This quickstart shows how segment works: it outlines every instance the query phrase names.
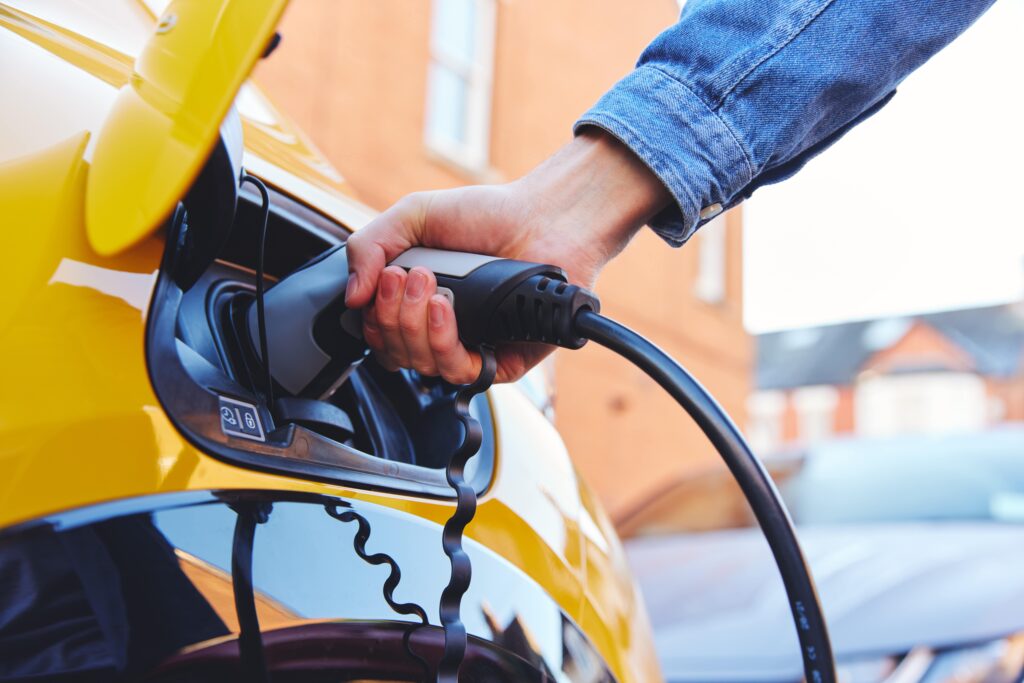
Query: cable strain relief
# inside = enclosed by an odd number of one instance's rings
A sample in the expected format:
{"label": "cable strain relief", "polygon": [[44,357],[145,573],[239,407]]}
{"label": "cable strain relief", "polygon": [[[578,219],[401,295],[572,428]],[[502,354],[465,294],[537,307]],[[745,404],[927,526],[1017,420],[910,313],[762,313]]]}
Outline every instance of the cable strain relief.
{"label": "cable strain relief", "polygon": [[577,312],[586,309],[599,313],[600,303],[596,295],[585,289],[545,275],[534,275],[516,286],[502,301],[494,311],[488,325],[486,341],[493,343],[510,342],[539,342],[570,349],[580,349],[588,340],[576,333],[574,323]]}

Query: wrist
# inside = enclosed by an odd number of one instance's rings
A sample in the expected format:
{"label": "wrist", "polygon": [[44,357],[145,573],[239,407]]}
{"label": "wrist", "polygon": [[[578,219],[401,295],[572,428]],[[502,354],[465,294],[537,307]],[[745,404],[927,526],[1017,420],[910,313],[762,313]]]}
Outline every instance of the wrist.
{"label": "wrist", "polygon": [[542,225],[545,230],[566,230],[589,241],[597,251],[598,268],[620,251],[640,228],[671,201],[671,195],[657,176],[627,146],[596,126],[585,129],[557,153],[519,181],[525,200],[529,203],[530,223]]}

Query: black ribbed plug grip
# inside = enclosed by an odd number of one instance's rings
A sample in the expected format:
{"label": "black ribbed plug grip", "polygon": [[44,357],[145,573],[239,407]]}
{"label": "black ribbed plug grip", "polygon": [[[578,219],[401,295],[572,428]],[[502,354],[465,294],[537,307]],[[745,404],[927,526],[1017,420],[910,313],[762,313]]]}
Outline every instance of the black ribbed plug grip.
{"label": "black ribbed plug grip", "polygon": [[517,285],[493,311],[487,326],[486,339],[489,343],[510,342],[539,342],[571,349],[580,349],[588,341],[574,331],[574,318],[580,310],[587,309],[597,313],[600,309],[600,302],[594,294],[578,286],[542,275],[535,275]]}

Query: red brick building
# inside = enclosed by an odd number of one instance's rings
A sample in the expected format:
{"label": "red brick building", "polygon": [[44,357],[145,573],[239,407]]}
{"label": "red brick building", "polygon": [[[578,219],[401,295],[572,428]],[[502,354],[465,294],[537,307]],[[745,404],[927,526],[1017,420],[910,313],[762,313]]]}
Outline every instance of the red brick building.
{"label": "red brick building", "polygon": [[974,430],[1009,421],[1024,421],[1024,304],[1012,304],[792,330],[761,335],[757,339],[757,389],[748,402],[750,438],[762,452],[819,441],[837,435],[883,436],[906,433],[937,433]]}
{"label": "red brick building", "polygon": [[[521,176],[568,140],[573,122],[609,87],[630,71],[638,55],[653,37],[676,20],[680,8],[676,0],[432,0],[295,0],[284,15],[281,47],[257,69],[256,80],[273,100],[307,132],[365,202],[381,210],[408,192],[478,182],[500,182]],[[598,287],[606,312],[648,335],[691,368],[742,424],[752,369],[752,345],[742,326],[742,225],[737,211],[704,228],[688,246],[674,251],[647,233],[609,268]],[[651,380],[596,346],[579,353],[558,353],[554,368],[558,393],[556,419],[575,461],[612,513],[637,501],[666,478],[718,462],[700,434]]]}

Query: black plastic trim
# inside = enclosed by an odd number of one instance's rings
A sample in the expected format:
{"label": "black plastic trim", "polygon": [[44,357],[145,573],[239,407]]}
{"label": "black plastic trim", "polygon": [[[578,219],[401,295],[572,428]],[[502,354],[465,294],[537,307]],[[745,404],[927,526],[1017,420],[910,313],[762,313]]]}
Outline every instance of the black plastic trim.
{"label": "black plastic trim", "polygon": [[[164,259],[149,308],[145,344],[148,374],[158,400],[176,429],[197,449],[231,464],[267,472],[288,474],[308,479],[373,490],[406,493],[442,499],[454,499],[454,493],[445,478],[444,471],[376,457],[332,440],[302,426],[287,425],[275,430],[272,417],[258,397],[198,353],[184,355],[191,365],[188,369],[178,347],[185,345],[177,339],[177,316],[185,294],[168,274],[174,259],[173,249],[165,248]],[[267,434],[266,443],[227,436],[220,429],[218,406],[220,395],[256,405]],[[495,459],[492,446],[491,453],[483,453],[472,484],[479,496],[485,493],[492,481]],[[168,245],[175,245],[176,221],[181,221],[180,211],[175,213],[168,226]],[[321,242],[328,231],[337,240],[337,233],[320,228],[314,237]],[[276,218],[287,218],[281,206],[271,210]],[[244,194],[239,205],[239,214],[243,214],[247,198]],[[301,223],[291,224],[301,232]],[[493,414],[484,416],[492,422]],[[280,196],[272,192],[275,201]]]}

